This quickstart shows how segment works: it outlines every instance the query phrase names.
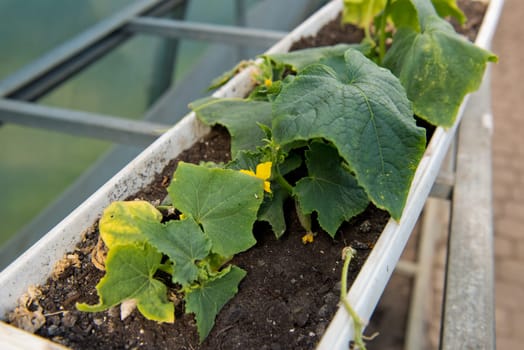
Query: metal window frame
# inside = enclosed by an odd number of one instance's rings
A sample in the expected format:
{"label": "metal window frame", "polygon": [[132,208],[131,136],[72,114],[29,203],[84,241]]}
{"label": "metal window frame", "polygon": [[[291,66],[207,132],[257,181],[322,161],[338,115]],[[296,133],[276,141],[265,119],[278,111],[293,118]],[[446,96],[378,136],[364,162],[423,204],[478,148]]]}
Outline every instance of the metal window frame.
{"label": "metal window frame", "polygon": [[[149,144],[159,135],[158,130],[167,130],[170,125],[143,121],[130,121],[120,117],[75,111],[62,108],[51,108],[39,105],[29,105],[21,102],[33,102],[44,96],[134,36],[140,34],[147,34],[177,39],[181,38],[219,42],[236,45],[239,49],[243,46],[268,46],[280,40],[286,33],[277,31],[189,22],[161,17],[176,9],[187,5],[188,0],[140,0],[130,5],[40,57],[0,82],[0,124],[4,122],[53,130],[121,143],[143,146]],[[240,1],[236,1],[237,24],[245,23],[245,8]],[[170,84],[170,74],[164,74],[166,81],[159,84],[159,88],[151,100],[156,100]],[[167,57],[174,58],[177,41],[173,41],[174,48],[168,49]],[[164,64],[172,66],[172,59],[166,59]]]}

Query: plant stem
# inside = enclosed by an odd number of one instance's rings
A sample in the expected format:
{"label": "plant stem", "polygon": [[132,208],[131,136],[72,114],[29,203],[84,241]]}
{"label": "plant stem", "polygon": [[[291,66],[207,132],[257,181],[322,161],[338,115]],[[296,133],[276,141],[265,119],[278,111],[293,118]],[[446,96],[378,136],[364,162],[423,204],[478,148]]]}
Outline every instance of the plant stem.
{"label": "plant stem", "polygon": [[[368,25],[364,27],[365,37],[369,42],[374,42],[371,36],[370,31],[370,25]],[[372,8],[373,10],[375,0],[370,0],[370,3],[367,9],[367,18],[372,18]]]}
{"label": "plant stem", "polygon": [[347,280],[349,267],[351,260],[355,253],[356,253],[354,249],[348,246],[344,248],[343,252],[344,264],[342,270],[340,301],[341,301],[352,319],[354,328],[354,343],[357,349],[366,349],[363,339],[362,334],[363,327],[364,325],[362,321],[347,299]]}
{"label": "plant stem", "polygon": [[293,188],[289,182],[282,176],[278,170],[277,169],[277,173],[275,174],[274,178],[279,185],[290,195],[292,195],[293,192]]}
{"label": "plant stem", "polygon": [[386,39],[386,28],[387,18],[389,13],[389,9],[391,0],[387,0],[380,23],[380,25],[378,29],[379,41],[379,64],[381,64],[385,55],[386,49],[385,43]]}

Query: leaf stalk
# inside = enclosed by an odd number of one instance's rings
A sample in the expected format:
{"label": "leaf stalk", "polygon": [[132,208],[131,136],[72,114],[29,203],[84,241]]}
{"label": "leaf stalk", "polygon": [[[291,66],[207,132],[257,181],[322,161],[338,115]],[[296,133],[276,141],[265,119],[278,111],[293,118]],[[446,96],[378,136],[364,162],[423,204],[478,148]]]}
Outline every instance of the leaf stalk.
{"label": "leaf stalk", "polygon": [[346,310],[352,319],[354,328],[354,343],[355,349],[360,349],[364,350],[366,349],[362,334],[364,325],[364,323],[361,319],[357,313],[353,308],[347,299],[347,282],[349,267],[352,257],[357,253],[354,249],[349,246],[344,248],[342,253],[344,261],[342,272],[341,287],[340,300],[344,306]]}
{"label": "leaf stalk", "polygon": [[387,19],[389,12],[391,1],[392,0],[387,0],[384,10],[383,15],[381,18],[378,30],[378,39],[379,43],[378,47],[379,51],[379,65],[381,65],[386,52],[386,27]]}

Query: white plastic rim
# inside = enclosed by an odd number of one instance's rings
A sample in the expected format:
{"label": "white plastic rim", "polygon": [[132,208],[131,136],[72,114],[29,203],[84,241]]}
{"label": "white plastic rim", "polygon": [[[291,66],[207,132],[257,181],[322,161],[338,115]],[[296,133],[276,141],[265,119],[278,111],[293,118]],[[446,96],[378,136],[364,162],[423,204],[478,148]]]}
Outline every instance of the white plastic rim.
{"label": "white plastic rim", "polygon": [[[54,264],[68,252],[73,250],[85,231],[92,227],[103,211],[112,201],[121,200],[133,194],[153,181],[155,175],[163,169],[169,161],[188,148],[211,130],[196,120],[194,113],[190,113],[146,149],[22,255],[0,273],[0,320],[9,311],[15,308],[18,298],[32,285],[43,284],[52,271]],[[456,124],[448,130],[437,128],[417,170],[401,220],[397,222],[390,220],[348,293],[348,299],[363,320],[369,319],[401,254],[429,193],[465,108],[466,100],[461,107]],[[287,52],[293,42],[304,36],[313,35],[325,24],[336,17],[342,8],[342,0],[333,0],[318,11],[266,52],[271,53]],[[347,349],[353,334],[352,324],[344,309],[340,308],[322,338],[317,349]],[[491,0],[476,43],[482,47],[489,48],[502,8],[503,0]],[[238,75],[213,95],[217,97],[236,97],[246,95],[252,88],[251,69],[247,69]]]}

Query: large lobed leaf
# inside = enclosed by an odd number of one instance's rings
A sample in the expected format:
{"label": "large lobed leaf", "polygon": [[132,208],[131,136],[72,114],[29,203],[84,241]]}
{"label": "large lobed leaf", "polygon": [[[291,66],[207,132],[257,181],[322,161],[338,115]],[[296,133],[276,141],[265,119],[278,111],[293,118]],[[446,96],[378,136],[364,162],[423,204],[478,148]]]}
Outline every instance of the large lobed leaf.
{"label": "large lobed leaf", "polygon": [[228,257],[248,249],[256,243],[252,233],[252,227],[257,217],[257,212],[264,196],[263,189],[264,181],[258,178],[244,174],[234,170],[202,167],[191,164],[180,162],[168,190],[174,206],[187,216],[191,216],[198,224],[202,226],[203,230],[212,242],[212,251],[224,257]]}
{"label": "large lobed leaf", "polygon": [[103,311],[126,300],[136,300],[138,310],[149,319],[161,322],[174,322],[174,306],[167,298],[167,288],[164,284],[153,277],[155,273],[161,264],[162,254],[151,246],[147,244],[142,247],[133,244],[116,246],[110,249],[106,261],[106,274],[100,281],[96,287],[100,299],[97,305],[77,304],[77,308],[81,311],[94,312]]}
{"label": "large lobed leaf", "polygon": [[399,219],[403,209],[414,173],[425,147],[425,135],[424,130],[416,126],[409,103],[404,91],[397,78],[387,70],[379,67],[359,52],[351,49],[345,53],[346,75],[340,75],[325,65],[311,65],[303,70],[293,81],[283,86],[281,93],[275,101],[273,107],[273,135],[276,142],[282,144],[288,144],[298,140],[305,140],[323,138],[333,143],[356,176],[358,182],[366,191],[370,199],[380,208],[388,210],[395,219]]}
{"label": "large lobed leaf", "polygon": [[304,214],[310,214],[315,210],[318,214],[318,220],[321,227],[333,237],[341,224],[364,211],[369,203],[366,193],[357,183],[355,178],[343,165],[336,150],[331,146],[316,142],[311,144],[310,148],[306,153],[306,162],[308,169],[308,176],[297,182],[294,192],[300,204],[300,208]]}
{"label": "large lobed leaf", "polygon": [[399,78],[407,93],[408,97],[412,103],[415,114],[433,124],[448,127],[453,125],[459,108],[466,94],[476,90],[480,85],[487,62],[497,60],[496,56],[491,53],[476,46],[457,34],[449,23],[438,17],[429,0],[414,0],[418,12],[421,31],[418,32],[410,28],[402,28],[395,34],[392,47],[388,51],[384,59],[384,65],[390,69]]}

